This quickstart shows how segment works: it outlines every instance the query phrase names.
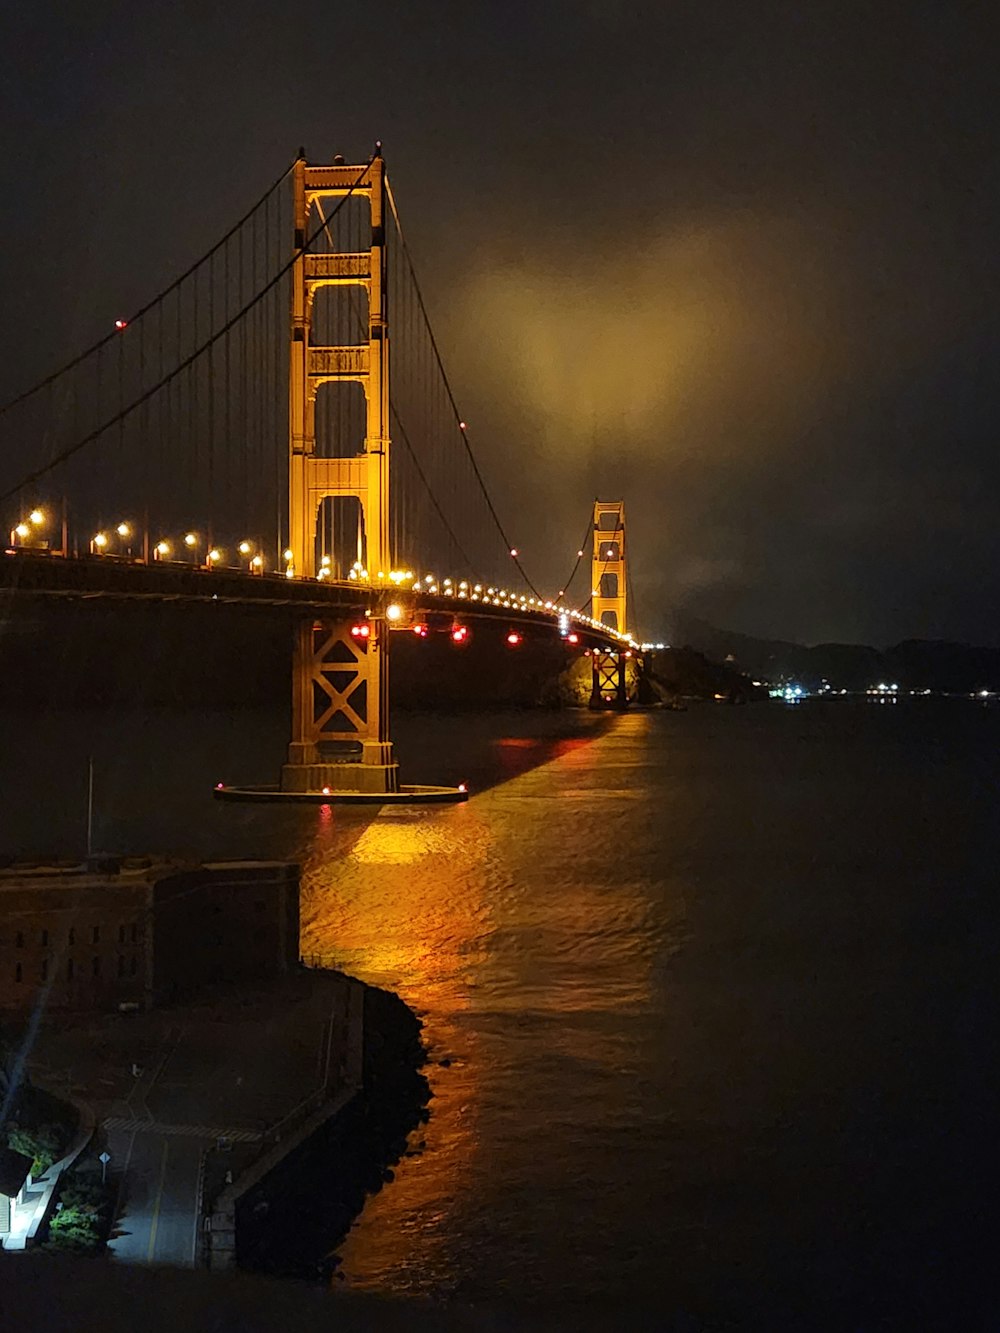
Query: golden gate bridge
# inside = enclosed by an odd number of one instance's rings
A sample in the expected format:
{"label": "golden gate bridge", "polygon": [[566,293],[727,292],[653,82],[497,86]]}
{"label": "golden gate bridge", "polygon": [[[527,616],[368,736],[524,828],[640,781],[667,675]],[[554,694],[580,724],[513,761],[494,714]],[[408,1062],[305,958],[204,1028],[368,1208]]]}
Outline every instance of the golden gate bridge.
{"label": "golden gate bridge", "polygon": [[[207,253],[138,311],[118,319],[106,335],[0,408],[0,502],[9,521],[9,542],[0,569],[0,593],[11,599],[101,598],[128,601],[219,602],[292,610],[292,731],[279,785],[265,789],[219,788],[218,795],[278,799],[383,801],[461,799],[463,790],[402,785],[389,730],[389,664],[391,635],[445,633],[461,649],[478,621],[499,623],[505,648],[514,651],[534,635],[559,635],[570,653],[590,656],[593,707],[627,705],[626,663],[650,650],[630,633],[624,502],[595,501],[572,569],[555,595],[545,596],[532,580],[496,509],[444,367],[379,147],[364,164],[310,164],[302,153]],[[580,568],[590,572],[589,592],[577,608],[567,598]]]}

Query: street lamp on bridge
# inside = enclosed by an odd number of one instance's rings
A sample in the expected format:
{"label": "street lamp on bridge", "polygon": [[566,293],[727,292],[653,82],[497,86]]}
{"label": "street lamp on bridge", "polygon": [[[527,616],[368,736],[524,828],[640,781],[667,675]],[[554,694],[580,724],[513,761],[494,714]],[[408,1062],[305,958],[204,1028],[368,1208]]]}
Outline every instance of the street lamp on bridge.
{"label": "street lamp on bridge", "polygon": [[39,530],[43,528],[46,522],[46,516],[43,510],[37,507],[30,512],[27,518],[18,522],[10,532],[10,547],[25,546],[32,546],[41,544]]}
{"label": "street lamp on bridge", "polygon": [[264,560],[259,548],[259,543],[255,543],[245,538],[238,544],[238,550],[241,557],[246,560],[248,569],[251,574],[262,574],[264,570]]}

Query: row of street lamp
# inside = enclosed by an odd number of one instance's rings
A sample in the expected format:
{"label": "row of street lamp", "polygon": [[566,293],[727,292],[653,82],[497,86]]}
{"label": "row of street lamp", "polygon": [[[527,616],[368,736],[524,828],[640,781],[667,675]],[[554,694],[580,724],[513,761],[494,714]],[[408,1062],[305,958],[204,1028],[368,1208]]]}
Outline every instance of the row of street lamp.
{"label": "row of street lamp", "polygon": [[[157,562],[195,563],[206,568],[213,568],[225,565],[225,550],[208,542],[204,543],[196,532],[187,532],[177,544],[163,537],[152,546],[148,554]],[[251,574],[263,574],[265,566],[264,556],[257,545],[247,540],[242,540],[237,547],[239,558],[234,567],[246,567]],[[112,539],[109,533],[100,530],[91,540],[90,546],[91,554],[111,554],[110,545]],[[129,523],[121,522],[114,530],[124,547],[123,554],[131,555],[131,548],[125,545],[133,535]],[[204,546],[204,559],[200,556]]]}
{"label": "row of street lamp", "polygon": [[[211,569],[225,564],[225,550],[205,541],[194,531],[185,533],[177,544],[163,537],[149,548],[147,535],[143,539],[143,557],[155,560],[195,563]],[[46,535],[49,521],[44,509],[35,507],[10,530],[10,548],[52,550],[52,545]],[[95,556],[132,557],[131,540],[134,534],[133,526],[124,520],[110,529],[97,531],[89,540],[89,553]],[[239,557],[236,567],[245,567],[253,574],[264,574],[265,560],[259,544],[243,539],[236,547]],[[66,524],[64,515],[61,554],[67,555]]]}

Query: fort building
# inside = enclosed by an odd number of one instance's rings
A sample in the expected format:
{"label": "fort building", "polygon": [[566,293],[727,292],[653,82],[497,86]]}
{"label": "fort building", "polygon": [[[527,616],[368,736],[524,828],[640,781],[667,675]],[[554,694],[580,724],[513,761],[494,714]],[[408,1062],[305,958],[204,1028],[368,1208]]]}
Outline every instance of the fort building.
{"label": "fort building", "polygon": [[105,1011],[123,1007],[144,1009],[185,999],[220,984],[262,979],[284,973],[297,965],[299,940],[299,867],[284,862],[246,861],[191,865],[140,858],[101,857],[86,863],[19,863],[0,868],[0,1010],[28,1012],[41,1002],[47,1010]]}

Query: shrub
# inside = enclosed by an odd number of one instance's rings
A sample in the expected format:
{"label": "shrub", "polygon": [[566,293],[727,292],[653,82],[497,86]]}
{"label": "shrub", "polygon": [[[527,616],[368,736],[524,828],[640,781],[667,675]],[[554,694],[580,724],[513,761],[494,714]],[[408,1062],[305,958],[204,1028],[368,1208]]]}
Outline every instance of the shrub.
{"label": "shrub", "polygon": [[113,1210],[113,1188],[93,1173],[84,1171],[70,1171],[60,1182],[57,1205],[48,1222],[48,1243],[52,1248],[81,1253],[98,1251],[104,1246]]}
{"label": "shrub", "polygon": [[27,1128],[21,1125],[12,1126],[8,1132],[8,1147],[32,1159],[32,1176],[39,1177],[56,1161],[61,1157],[68,1145],[68,1136],[65,1124],[43,1123],[34,1128]]}
{"label": "shrub", "polygon": [[97,1249],[102,1241],[100,1219],[96,1211],[84,1211],[74,1208],[66,1207],[52,1215],[49,1222],[48,1239],[52,1247],[77,1251],[91,1251]]}

